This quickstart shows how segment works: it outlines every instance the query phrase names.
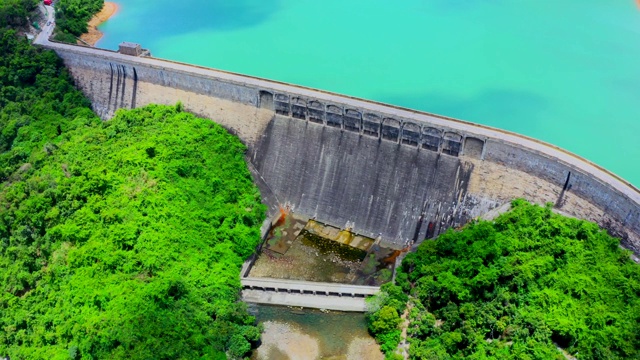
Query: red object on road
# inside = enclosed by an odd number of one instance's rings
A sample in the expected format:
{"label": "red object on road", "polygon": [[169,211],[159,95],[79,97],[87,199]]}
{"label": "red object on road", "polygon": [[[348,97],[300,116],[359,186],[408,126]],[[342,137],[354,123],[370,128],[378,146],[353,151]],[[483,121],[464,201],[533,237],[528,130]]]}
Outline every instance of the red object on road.
{"label": "red object on road", "polygon": [[43,3],[44,1],[44,5],[50,5],[52,4],[52,0],[44,0]]}

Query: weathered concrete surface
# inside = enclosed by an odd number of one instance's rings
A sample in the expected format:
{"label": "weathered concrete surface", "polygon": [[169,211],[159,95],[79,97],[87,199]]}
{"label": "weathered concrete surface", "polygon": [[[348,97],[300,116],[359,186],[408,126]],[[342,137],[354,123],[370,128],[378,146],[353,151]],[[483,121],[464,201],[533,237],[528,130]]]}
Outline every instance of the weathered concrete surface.
{"label": "weathered concrete surface", "polygon": [[[172,105],[180,101],[186,110],[203,117],[213,119],[248,143],[256,142],[273,116],[273,111],[259,108],[248,97],[254,94],[247,94],[230,89],[238,96],[223,96],[225,92],[194,76],[149,68],[141,64],[116,63],[100,58],[81,56],[73,56],[63,53],[62,57],[77,85],[91,101],[94,110],[103,119],[111,118],[117,109],[139,107],[154,103],[159,104]],[[223,84],[217,87],[224,88]]]}
{"label": "weathered concrete surface", "polygon": [[344,297],[336,296],[314,295],[290,293],[269,292],[258,290],[242,290],[241,297],[244,302],[251,303],[301,307],[339,311],[358,312],[366,312],[365,298]]}
{"label": "weathered concrete surface", "polygon": [[336,283],[311,282],[294,280],[266,278],[250,277],[245,277],[240,280],[244,289],[270,291],[296,293],[301,293],[326,296],[331,295],[340,296],[363,297],[375,294],[379,289],[379,287]]}
{"label": "weathered concrete surface", "polygon": [[622,245],[640,255],[640,206],[638,202],[612,189],[610,184],[606,184],[581,170],[545,154],[499,142],[487,141],[484,160],[465,159],[474,164],[474,168],[463,207],[469,210],[469,217],[477,217],[496,206],[508,202],[518,196],[539,204],[553,203],[555,208],[571,216],[596,222],[608,230],[611,234],[621,238]]}
{"label": "weathered concrete surface", "polygon": [[458,158],[410,147],[312,123],[277,116],[270,124],[262,140],[251,153],[251,160],[272,191],[278,194],[278,203],[292,206],[293,210],[310,216],[322,222],[352,228],[354,232],[374,238],[380,237],[399,245],[425,238],[431,221],[437,217],[446,219],[448,226],[458,226],[467,220],[456,216],[456,208],[460,199],[464,198],[472,167]]}
{"label": "weathered concrete surface", "polygon": [[158,59],[133,57],[97,49],[49,42],[40,36],[36,42],[54,50],[63,58],[76,81],[90,98],[96,111],[107,119],[117,108],[137,107],[152,102],[167,104],[183,101],[186,109],[213,119],[237,134],[249,147],[250,167],[272,214],[281,206],[290,205],[300,212],[338,226],[351,226],[357,231],[376,238],[378,234],[402,247],[406,241],[437,233],[449,227],[458,225],[520,196],[538,203],[552,202],[564,213],[596,222],[624,240],[623,245],[640,255],[640,191],[619,177],[573,154],[548,144],[516,134],[480,125],[312,89]]}
{"label": "weathered concrete surface", "polygon": [[241,279],[242,287],[242,298],[244,302],[278,305],[297,306],[330,310],[365,312],[365,302],[365,297],[374,294],[379,291],[379,287],[352,285],[347,284],[311,282],[265,278],[246,277]]}

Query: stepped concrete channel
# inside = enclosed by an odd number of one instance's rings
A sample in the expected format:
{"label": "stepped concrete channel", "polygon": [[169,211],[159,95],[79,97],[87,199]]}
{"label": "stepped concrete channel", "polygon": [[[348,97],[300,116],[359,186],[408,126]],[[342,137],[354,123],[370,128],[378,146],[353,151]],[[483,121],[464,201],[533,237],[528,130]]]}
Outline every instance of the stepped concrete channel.
{"label": "stepped concrete channel", "polygon": [[[139,107],[150,103],[173,104],[180,101],[186,110],[215,121],[239,137],[248,148],[246,158],[271,217],[284,207],[313,219],[380,240],[388,246],[399,248],[433,237],[451,227],[458,227],[518,197],[540,204],[552,203],[557,211],[578,218],[594,221],[622,240],[622,246],[640,255],[640,191],[625,180],[582,158],[555,146],[515,133],[445,117],[290,84],[149,57],[137,57],[89,47],[56,43],[46,39],[52,30],[47,26],[35,42],[56,52],[64,61],[77,85],[91,101],[94,110],[104,119],[110,119],[118,109]],[[615,139],[603,139],[600,147]],[[628,166],[638,166],[631,158]],[[253,284],[248,291],[258,290]]]}

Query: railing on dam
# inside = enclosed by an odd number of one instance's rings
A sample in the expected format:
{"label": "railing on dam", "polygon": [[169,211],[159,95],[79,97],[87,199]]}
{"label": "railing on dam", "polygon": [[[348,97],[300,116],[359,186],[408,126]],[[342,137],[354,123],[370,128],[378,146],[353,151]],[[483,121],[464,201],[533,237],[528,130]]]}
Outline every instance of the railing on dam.
{"label": "railing on dam", "polygon": [[332,283],[325,283],[266,278],[247,277],[241,279],[243,300],[247,302],[277,305],[295,306],[344,311],[366,311],[365,298],[379,291],[380,287]]}

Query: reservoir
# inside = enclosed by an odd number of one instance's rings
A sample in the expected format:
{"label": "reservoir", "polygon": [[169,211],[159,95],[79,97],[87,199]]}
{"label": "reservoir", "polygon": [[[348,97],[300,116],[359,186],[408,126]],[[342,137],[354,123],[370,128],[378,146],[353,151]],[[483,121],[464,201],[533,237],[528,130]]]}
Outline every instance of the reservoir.
{"label": "reservoir", "polygon": [[96,46],[115,50],[120,41],[138,42],[158,57],[303,85],[412,108],[510,130],[549,142],[576,153],[608,169],[636,185],[640,185],[640,79],[640,10],[633,0],[549,1],[524,0],[516,2],[476,0],[410,0],[395,2],[378,0],[322,1],[300,0],[196,0],[170,1],[119,0],[120,11],[100,28],[106,35]]}

